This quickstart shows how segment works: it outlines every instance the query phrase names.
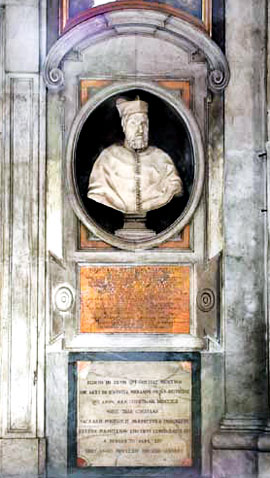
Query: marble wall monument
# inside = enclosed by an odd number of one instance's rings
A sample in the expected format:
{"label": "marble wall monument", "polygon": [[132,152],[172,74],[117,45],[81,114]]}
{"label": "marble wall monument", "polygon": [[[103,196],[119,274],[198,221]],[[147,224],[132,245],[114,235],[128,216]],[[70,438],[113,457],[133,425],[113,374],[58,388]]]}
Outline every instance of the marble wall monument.
{"label": "marble wall monument", "polygon": [[0,395],[0,478],[79,478],[140,477],[146,475],[152,478],[270,478],[269,368],[269,114],[269,9],[267,0],[171,0],[152,2],[145,0],[90,1],[67,0],[0,0],[0,215],[1,219],[0,330],[1,354]]}

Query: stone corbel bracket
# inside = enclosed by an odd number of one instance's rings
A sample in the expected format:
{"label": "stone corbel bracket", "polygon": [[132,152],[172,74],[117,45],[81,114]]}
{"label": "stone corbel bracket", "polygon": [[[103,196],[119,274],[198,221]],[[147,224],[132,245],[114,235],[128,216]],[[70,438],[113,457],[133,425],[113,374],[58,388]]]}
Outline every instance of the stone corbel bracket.
{"label": "stone corbel bracket", "polygon": [[160,5],[159,11],[154,10],[152,4],[144,1],[144,8],[136,9],[131,6],[122,6],[120,1],[118,6],[114,4],[114,9],[108,4],[101,14],[99,10],[94,12],[89,9],[89,17],[84,17],[82,22],[76,24],[68,31],[62,35],[52,47],[47,56],[44,67],[44,78],[46,85],[49,89],[57,91],[64,88],[64,76],[61,66],[65,57],[72,49],[77,48],[87,40],[93,41],[108,35],[139,34],[166,38],[166,40],[178,46],[191,54],[195,51],[200,51],[205,56],[208,67],[208,87],[214,93],[222,92],[228,84],[230,75],[227,61],[221,50],[211,38],[197,25],[190,22],[186,19],[166,12],[166,6]]}

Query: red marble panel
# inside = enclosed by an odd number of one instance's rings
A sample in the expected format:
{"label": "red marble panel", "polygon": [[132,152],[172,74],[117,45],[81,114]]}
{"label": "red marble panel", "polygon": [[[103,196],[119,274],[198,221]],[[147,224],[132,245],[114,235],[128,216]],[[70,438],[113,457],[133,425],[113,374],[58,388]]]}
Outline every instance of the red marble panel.
{"label": "red marble panel", "polygon": [[80,290],[81,294],[80,307],[80,332],[85,333],[166,333],[179,334],[189,333],[190,325],[190,266],[104,266],[100,267],[82,266],[80,270]]}

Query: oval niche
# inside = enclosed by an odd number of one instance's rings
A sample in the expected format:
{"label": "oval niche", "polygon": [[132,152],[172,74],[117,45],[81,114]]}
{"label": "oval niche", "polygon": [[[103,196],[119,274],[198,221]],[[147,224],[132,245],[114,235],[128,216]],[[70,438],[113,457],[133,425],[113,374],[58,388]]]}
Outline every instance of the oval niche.
{"label": "oval niche", "polygon": [[[72,126],[67,149],[67,171],[69,195],[75,213],[87,228],[96,236],[115,247],[128,250],[145,249],[160,244],[181,231],[190,220],[199,202],[203,184],[204,168],[203,147],[200,132],[195,118],[182,101],[161,88],[154,85],[136,82],[136,85],[124,84],[105,88],[90,99],[80,111]],[[138,153],[130,149],[126,153],[125,137],[116,103],[119,98],[133,101],[137,98],[148,105],[149,133],[148,147]],[[141,214],[123,210],[126,197],[136,200],[136,189],[133,184],[147,185],[140,193],[145,204],[151,204],[150,209]],[[106,181],[101,177],[102,187],[99,183],[96,188],[98,192],[94,199],[88,197],[89,179],[96,177],[97,163],[104,165],[99,169],[99,174],[108,176]],[[173,169],[181,184],[173,197],[162,196],[164,190],[171,188],[169,181],[178,181],[171,176]],[[105,198],[110,196],[111,186],[120,199],[112,203]],[[136,169],[136,161],[139,161],[139,168]],[[136,181],[139,173],[142,180]],[[164,175],[162,167],[168,170]],[[152,182],[148,185],[150,176]],[[151,202],[151,196],[156,199]]]}

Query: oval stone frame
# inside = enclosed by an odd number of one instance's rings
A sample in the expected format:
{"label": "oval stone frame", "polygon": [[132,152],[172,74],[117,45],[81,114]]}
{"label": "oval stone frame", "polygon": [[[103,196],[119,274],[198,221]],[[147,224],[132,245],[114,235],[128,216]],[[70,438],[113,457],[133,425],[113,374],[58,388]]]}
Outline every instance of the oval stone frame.
{"label": "oval stone frame", "polygon": [[[152,248],[162,243],[167,241],[173,236],[180,232],[190,221],[199,203],[202,191],[204,179],[204,150],[203,143],[199,127],[193,114],[185,105],[181,99],[176,97],[162,88],[150,82],[136,80],[136,82],[119,82],[114,85],[107,86],[90,98],[78,113],[72,125],[69,136],[66,154],[66,172],[68,196],[70,199],[72,208],[79,219],[93,234],[105,242],[117,248],[132,251]],[[141,240],[136,242],[121,238],[109,233],[96,224],[87,213],[84,206],[76,183],[75,174],[76,146],[82,128],[85,122],[94,110],[106,100],[112,96],[136,89],[142,89],[157,96],[162,100],[168,103],[176,112],[180,117],[189,133],[193,152],[194,162],[194,178],[191,192],[187,203],[184,209],[176,220],[162,232],[156,234],[154,238]]]}

